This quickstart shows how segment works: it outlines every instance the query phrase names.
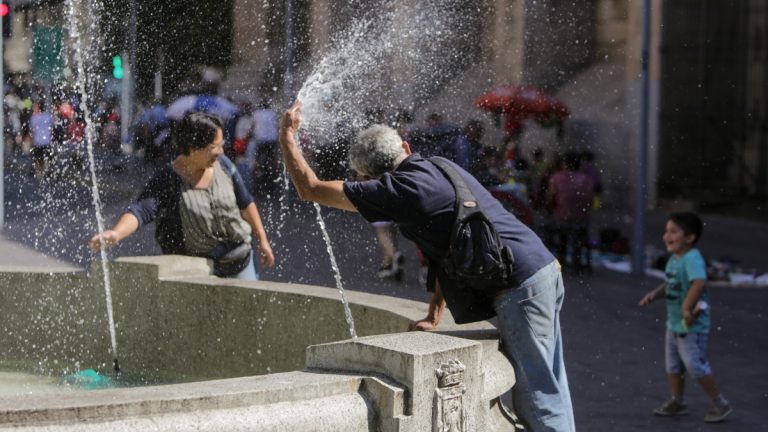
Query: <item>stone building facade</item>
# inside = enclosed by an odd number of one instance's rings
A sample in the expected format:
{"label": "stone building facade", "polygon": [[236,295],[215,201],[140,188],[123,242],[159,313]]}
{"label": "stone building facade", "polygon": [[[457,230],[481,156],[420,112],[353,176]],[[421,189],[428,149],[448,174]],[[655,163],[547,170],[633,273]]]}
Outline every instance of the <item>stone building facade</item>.
{"label": "stone building facade", "polygon": [[[498,84],[533,84],[555,95],[569,106],[572,114],[564,142],[555,142],[550,132],[531,129],[522,139],[528,149],[538,144],[551,151],[588,148],[594,150],[612,184],[616,207],[626,207],[619,199],[631,196],[636,170],[637,142],[643,0],[593,0],[578,2],[559,0],[496,0],[466,1],[406,0],[390,3],[400,8],[426,4],[452,4],[468,21],[469,34],[460,50],[469,58],[448,79],[418,99],[421,114],[451,106],[452,122],[483,115],[471,106],[474,96]],[[746,198],[760,202],[768,192],[768,80],[767,61],[768,7],[763,0],[650,0],[652,9],[649,171],[648,203],[653,207],[658,201],[686,206],[728,205]],[[388,3],[381,0],[232,0],[232,54],[221,91],[225,94],[247,98],[268,97],[283,105],[293,96],[304,79],[327,52],[331,39],[357,18]],[[28,52],[32,41],[26,36],[8,40],[6,58],[9,69],[26,70],[30,64],[19,53]],[[38,20],[56,16],[41,9],[59,9],[62,2],[18,1],[14,4],[25,9],[39,7]],[[396,55],[388,64],[392,84],[412,66]],[[293,44],[287,45],[286,16],[292,16]],[[489,140],[498,140],[491,126]],[[402,54],[412,47],[402,46]]]}

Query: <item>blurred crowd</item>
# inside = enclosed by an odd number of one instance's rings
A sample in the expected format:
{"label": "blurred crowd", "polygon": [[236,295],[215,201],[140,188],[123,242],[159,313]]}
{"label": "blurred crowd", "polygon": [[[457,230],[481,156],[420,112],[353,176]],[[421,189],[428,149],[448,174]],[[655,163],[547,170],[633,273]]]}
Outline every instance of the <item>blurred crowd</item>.
{"label": "blurred crowd", "polygon": [[[412,112],[403,109],[390,112],[380,108],[371,108],[364,112],[365,124],[383,123],[394,127],[415,151],[425,157],[442,156],[455,162],[479,180],[510,211],[536,231],[562,262],[581,272],[591,269],[590,212],[600,207],[603,181],[593,153],[585,149],[563,153],[542,147],[522,148],[517,140],[524,123],[521,119],[512,130],[504,124],[507,134],[498,142],[487,142],[486,123],[481,119],[467,119],[458,124],[447,122],[440,113],[429,113],[418,124]],[[174,124],[189,111],[205,111],[220,116],[225,126],[225,153],[234,163],[255,196],[263,198],[277,196],[282,188],[280,155],[278,149],[278,113],[271,107],[269,99],[237,100],[204,94],[183,96],[167,105],[154,101],[142,101],[135,106],[133,120],[124,137],[119,112],[118,100],[113,97],[95,101],[88,111],[92,120],[94,147],[100,154],[120,158],[129,152],[150,164],[160,164],[170,161],[174,155],[173,134]],[[43,178],[62,164],[84,166],[86,159],[87,124],[85,110],[78,92],[67,88],[44,88],[29,82],[6,84],[4,93],[5,123],[4,134],[6,154],[31,157],[34,177]],[[308,158],[321,178],[350,178],[346,150],[354,135],[352,128],[341,125],[327,142],[317,143],[301,140]],[[403,273],[397,264],[403,261],[398,248],[395,226],[376,226],[383,257],[378,276],[399,278]],[[554,123],[562,133],[562,120]]]}
{"label": "blurred crowd", "polygon": [[[64,87],[43,87],[31,81],[5,84],[3,101],[4,127],[3,132],[4,152],[13,158],[27,156],[31,157],[33,169],[31,173],[37,178],[42,178],[58,170],[63,166],[84,166],[86,159],[86,148],[87,128],[85,108],[82,103],[80,94],[72,89]],[[121,154],[120,120],[115,105],[105,100],[97,102],[90,112],[93,123],[93,136],[96,145],[109,153],[116,155]]]}
{"label": "blurred crowd", "polygon": [[[395,128],[414,151],[425,157],[440,156],[452,160],[479,180],[505,207],[522,221],[534,229],[559,258],[560,262],[579,273],[591,271],[591,250],[598,242],[590,240],[590,214],[602,206],[603,178],[592,151],[584,149],[562,152],[537,146],[529,149],[520,146],[519,135],[522,125],[495,143],[487,139],[486,123],[479,119],[468,119],[460,124],[448,123],[440,113],[428,113],[421,123],[414,122],[414,114],[405,110],[395,110],[391,113],[379,108],[366,110],[363,127],[381,122]],[[338,126],[339,131],[329,144],[318,146],[304,140],[305,151],[322,179],[348,178],[352,173],[347,164],[346,151],[350,138],[349,133],[343,133],[347,128]],[[396,228],[390,224],[378,223],[373,225],[382,254],[378,277],[401,279],[403,255],[399,252]],[[619,238],[610,238],[606,249],[618,245]]]}

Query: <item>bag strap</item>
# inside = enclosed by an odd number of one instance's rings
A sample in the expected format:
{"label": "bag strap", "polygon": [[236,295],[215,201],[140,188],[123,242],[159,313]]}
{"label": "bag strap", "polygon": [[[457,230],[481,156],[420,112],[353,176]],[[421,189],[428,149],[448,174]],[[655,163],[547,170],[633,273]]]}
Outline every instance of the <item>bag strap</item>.
{"label": "bag strap", "polygon": [[[451,162],[442,157],[435,156],[428,159],[434,164],[443,172],[447,175],[455,190],[457,195],[456,208],[456,218],[453,225],[451,238],[454,238],[459,227],[457,221],[463,220],[472,215],[479,213],[482,218],[489,222],[494,229],[494,233],[499,243],[502,243],[496,232],[494,224],[490,221],[482,210],[479,203],[458,171],[453,167]],[[507,267],[507,275],[513,274],[514,257],[510,248],[506,246],[502,248],[502,257]]]}
{"label": "bag strap", "polygon": [[[453,225],[451,236],[453,240],[459,227],[457,221],[463,220],[472,215],[479,213],[480,217],[484,219],[491,224],[495,236],[498,243],[501,244],[501,240],[495,230],[495,226],[482,211],[479,203],[460,174],[447,159],[436,156],[428,159],[447,175],[450,181],[453,185],[457,195],[456,208],[456,218]],[[501,250],[503,262],[506,264],[507,272],[505,278],[512,274],[514,269],[514,257],[511,250],[508,246],[504,246]]]}
{"label": "bag strap", "polygon": [[481,211],[479,203],[460,174],[447,159],[437,156],[429,158],[429,161],[436,165],[448,178],[452,184],[456,192],[456,206],[457,220],[460,220],[470,215]]}
{"label": "bag strap", "polygon": [[224,170],[230,177],[234,177],[237,172],[237,167],[226,155],[222,155],[217,158]]}

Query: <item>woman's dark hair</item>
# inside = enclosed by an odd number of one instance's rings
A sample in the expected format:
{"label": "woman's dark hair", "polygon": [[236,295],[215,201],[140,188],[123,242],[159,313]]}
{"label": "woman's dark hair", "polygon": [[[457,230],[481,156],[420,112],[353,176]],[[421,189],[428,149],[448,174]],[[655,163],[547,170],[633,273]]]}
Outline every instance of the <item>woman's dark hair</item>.
{"label": "woman's dark hair", "polygon": [[204,148],[211,144],[215,138],[217,130],[223,130],[223,122],[219,117],[205,112],[191,112],[183,117],[174,129],[174,142],[178,152],[184,155],[189,155],[191,151]]}
{"label": "woman's dark hair", "polygon": [[694,245],[698,242],[703,232],[703,224],[700,218],[695,214],[691,212],[681,212],[677,213],[674,213],[669,216],[669,220],[673,222],[681,228],[685,235],[695,235]]}

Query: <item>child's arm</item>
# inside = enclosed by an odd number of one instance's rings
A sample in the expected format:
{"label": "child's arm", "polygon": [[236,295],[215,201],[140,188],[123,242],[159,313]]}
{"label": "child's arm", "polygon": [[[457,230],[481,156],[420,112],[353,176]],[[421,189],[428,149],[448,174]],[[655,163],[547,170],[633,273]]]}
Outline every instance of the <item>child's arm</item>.
{"label": "child's arm", "polygon": [[644,296],[639,303],[639,306],[645,306],[651,303],[657,299],[665,295],[666,282],[661,284],[651,291]]}
{"label": "child's arm", "polygon": [[690,325],[695,319],[695,316],[693,315],[693,311],[704,289],[705,281],[704,279],[694,279],[682,304],[682,312],[686,325]]}

